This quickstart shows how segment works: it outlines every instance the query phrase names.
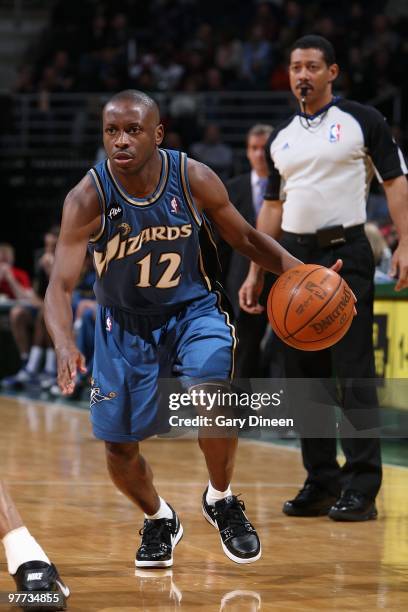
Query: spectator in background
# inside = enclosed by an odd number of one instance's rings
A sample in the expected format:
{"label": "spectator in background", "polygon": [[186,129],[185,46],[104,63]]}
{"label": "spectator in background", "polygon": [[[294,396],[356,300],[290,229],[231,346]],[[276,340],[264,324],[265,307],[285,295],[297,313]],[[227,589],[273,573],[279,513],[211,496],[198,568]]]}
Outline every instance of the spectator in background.
{"label": "spectator in background", "polygon": [[223,181],[229,178],[232,168],[233,157],[231,148],[222,142],[219,127],[215,124],[211,123],[206,126],[202,141],[193,144],[190,151],[191,157],[207,165],[214,170]]}
{"label": "spectator in background", "polygon": [[234,81],[238,78],[242,63],[243,46],[241,41],[233,34],[231,30],[226,31],[221,33],[220,42],[215,53],[215,65],[222,73],[225,81]]}
{"label": "spectator in background", "polygon": [[72,91],[73,87],[74,79],[74,75],[73,68],[70,61],[69,55],[66,50],[58,50],[54,58],[52,65],[55,71],[57,87],[63,92],[67,92]]}
{"label": "spectator in background", "polygon": [[163,49],[160,54],[157,62],[152,65],[152,73],[155,79],[157,89],[161,91],[175,91],[178,87],[185,70],[183,66],[179,63],[177,61],[175,57],[175,50],[173,45],[167,44]]}
{"label": "spectator in background", "polygon": [[396,249],[398,245],[398,234],[395,225],[391,222],[384,224],[380,229],[381,233],[384,238],[387,245],[393,254]]}
{"label": "spectator in background", "polygon": [[395,283],[395,279],[391,277],[389,273],[391,266],[392,253],[380,231],[379,227],[374,223],[368,222],[364,227],[366,235],[370,243],[373,253],[375,265],[375,273],[374,280],[375,284],[380,284]]}
{"label": "spectator in background", "polygon": [[7,243],[0,243],[0,296],[5,296],[10,299],[25,299],[30,297],[32,293],[31,282],[28,274],[26,271],[14,266],[15,256],[15,252],[13,246]]}
{"label": "spectator in background", "polygon": [[41,382],[53,384],[56,374],[56,362],[55,353],[49,336],[45,326],[43,314],[43,301],[48,283],[55,255],[55,250],[59,232],[59,227],[51,227],[44,237],[44,250],[37,263],[37,270],[34,283],[34,289],[27,297],[27,301],[14,305],[10,312],[10,324],[13,336],[20,355],[22,367],[15,375],[3,379],[2,385],[9,389],[20,389],[28,384],[36,384],[40,383],[39,375],[42,370]]}
{"label": "spectator in background", "polygon": [[242,76],[253,89],[262,89],[266,86],[271,67],[272,44],[266,39],[262,25],[258,24],[252,27],[248,40],[244,43],[243,52],[243,57]]}
{"label": "spectator in background", "polygon": [[[199,137],[200,133],[198,122],[198,99],[197,92],[198,88],[197,79],[190,75],[184,79],[181,91],[175,93],[169,102],[169,110],[170,128],[172,133],[177,132],[181,140],[181,146],[170,146],[170,148],[185,149],[189,149],[192,143],[196,141]],[[166,130],[165,139],[166,144],[170,137],[170,134]]]}
{"label": "spectator in background", "polygon": [[[252,315],[239,308],[238,292],[249,271],[249,260],[236,251],[227,250],[225,243],[221,243],[220,249],[224,254],[222,261],[228,260],[228,265],[223,269],[224,283],[236,317],[235,325],[239,342],[235,354],[236,374],[237,378],[247,378],[261,376],[261,356],[260,345],[266,329],[267,321],[265,311],[257,315]],[[265,153],[265,147],[273,128],[268,125],[257,124],[248,131],[246,143],[246,154],[251,168],[250,172],[244,173],[229,180],[226,185],[231,200],[242,215],[252,226],[256,227],[256,219],[262,204],[269,173]],[[271,282],[266,282],[264,293],[265,299],[270,288]]]}

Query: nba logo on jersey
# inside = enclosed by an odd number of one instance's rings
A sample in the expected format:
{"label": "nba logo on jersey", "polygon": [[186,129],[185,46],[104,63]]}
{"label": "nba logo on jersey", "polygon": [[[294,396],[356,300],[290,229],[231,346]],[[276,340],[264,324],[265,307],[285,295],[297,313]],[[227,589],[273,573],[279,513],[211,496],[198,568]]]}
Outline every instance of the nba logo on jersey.
{"label": "nba logo on jersey", "polygon": [[171,212],[175,214],[177,214],[179,211],[179,203],[176,197],[173,197],[170,204],[171,204]]}
{"label": "nba logo on jersey", "polygon": [[112,328],[112,321],[109,315],[106,319],[106,330],[109,332],[111,332]]}
{"label": "nba logo on jersey", "polygon": [[341,128],[340,124],[333,124],[330,126],[329,133],[329,141],[332,142],[338,142],[340,139],[340,128]]}

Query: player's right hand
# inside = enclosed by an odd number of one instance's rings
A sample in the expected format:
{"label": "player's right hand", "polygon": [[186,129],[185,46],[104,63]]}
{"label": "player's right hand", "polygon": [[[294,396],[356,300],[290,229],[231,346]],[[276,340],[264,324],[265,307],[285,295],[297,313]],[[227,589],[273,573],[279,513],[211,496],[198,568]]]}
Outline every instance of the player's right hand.
{"label": "player's right hand", "polygon": [[58,375],[57,380],[62,393],[66,395],[73,393],[75,386],[75,380],[78,370],[83,373],[87,371],[85,362],[85,358],[80,352],[75,345],[69,345],[67,346],[56,348],[56,352],[58,368]]}
{"label": "player's right hand", "polygon": [[255,278],[253,275],[249,274],[239,290],[239,303],[241,309],[251,314],[261,314],[265,308],[259,303],[259,298],[262,292],[264,283],[263,278]]}

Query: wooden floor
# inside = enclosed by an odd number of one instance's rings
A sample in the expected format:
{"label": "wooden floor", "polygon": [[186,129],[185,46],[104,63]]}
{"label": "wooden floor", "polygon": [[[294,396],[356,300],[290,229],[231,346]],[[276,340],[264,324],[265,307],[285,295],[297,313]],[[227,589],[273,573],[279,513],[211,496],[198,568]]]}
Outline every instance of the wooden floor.
{"label": "wooden floor", "polygon": [[[282,502],[295,493],[303,479],[298,451],[248,441],[241,443],[233,492],[243,494],[250,520],[257,526],[263,545],[263,559],[251,565],[236,565],[223,555],[216,531],[201,516],[200,498],[207,479],[201,454],[192,440],[153,440],[144,444],[144,453],[153,466],[159,493],[177,508],[184,526],[184,537],[175,552],[175,563],[172,570],[134,570],[134,555],[138,544],[141,515],[112,485],[106,473],[102,443],[93,440],[86,412],[61,405],[50,405],[1,397],[0,402],[0,423],[1,475],[6,481],[30,530],[41,542],[71,588],[69,611],[86,612],[174,611],[246,611],[268,610],[281,611],[408,610],[408,471],[401,468],[386,468],[383,488],[379,500],[379,520],[361,524],[334,523],[327,518],[297,519],[285,517],[281,512]],[[0,556],[0,592],[13,590],[13,583],[7,573],[4,558]]]}

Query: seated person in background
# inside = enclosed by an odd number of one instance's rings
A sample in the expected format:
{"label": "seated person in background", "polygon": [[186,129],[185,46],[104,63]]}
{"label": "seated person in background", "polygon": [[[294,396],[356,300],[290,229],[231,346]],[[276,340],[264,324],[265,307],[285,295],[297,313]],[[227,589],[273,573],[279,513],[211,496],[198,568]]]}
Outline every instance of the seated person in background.
{"label": "seated person in background", "polygon": [[391,267],[392,253],[380,231],[379,227],[374,223],[369,222],[365,224],[364,229],[371,246],[373,253],[375,265],[375,273],[374,280],[375,284],[395,283],[395,279],[389,274]]}
{"label": "seated person in background", "polygon": [[7,243],[0,243],[0,295],[3,295],[10,299],[25,299],[32,294],[31,283],[28,273],[26,271],[14,266],[15,256],[15,251],[12,245]]}
{"label": "seated person in background", "polygon": [[2,386],[10,389],[20,389],[27,384],[39,383],[41,378],[44,384],[53,384],[56,378],[56,362],[55,353],[44,322],[42,306],[54,259],[56,245],[60,227],[53,227],[44,235],[44,251],[38,260],[34,283],[34,290],[27,290],[24,300],[14,306],[10,312],[10,325],[15,342],[19,351],[22,367],[14,376],[3,379]]}

